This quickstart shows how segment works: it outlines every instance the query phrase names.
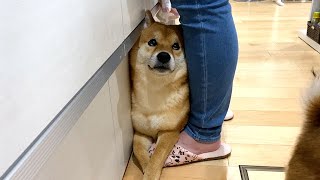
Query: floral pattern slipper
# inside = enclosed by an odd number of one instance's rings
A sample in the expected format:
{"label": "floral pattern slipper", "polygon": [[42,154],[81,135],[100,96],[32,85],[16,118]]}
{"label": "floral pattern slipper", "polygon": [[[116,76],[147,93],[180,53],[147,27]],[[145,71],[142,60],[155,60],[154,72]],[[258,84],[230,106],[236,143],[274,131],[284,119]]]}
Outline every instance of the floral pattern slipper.
{"label": "floral pattern slipper", "polygon": [[[219,149],[215,151],[201,154],[195,154],[176,144],[171,152],[168,157],[164,165],[164,167],[176,166],[197,162],[210,160],[214,160],[223,159],[231,155],[231,149],[230,145],[223,143],[222,143]],[[156,146],[156,144],[152,144],[148,152],[149,152],[150,156],[154,153]]]}

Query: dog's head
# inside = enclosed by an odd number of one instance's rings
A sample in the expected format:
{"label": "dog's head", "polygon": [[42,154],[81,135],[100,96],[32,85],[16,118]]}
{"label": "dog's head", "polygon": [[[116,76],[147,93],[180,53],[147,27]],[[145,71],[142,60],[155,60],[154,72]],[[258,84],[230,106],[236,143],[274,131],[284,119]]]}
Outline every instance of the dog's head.
{"label": "dog's head", "polygon": [[138,55],[137,63],[144,66],[147,70],[158,75],[166,75],[171,73],[177,70],[181,67],[185,67],[185,59],[183,46],[182,31],[181,26],[175,25],[164,25],[154,21],[150,11],[149,10],[146,14],[145,22],[146,20],[145,28],[142,32],[139,40]]}

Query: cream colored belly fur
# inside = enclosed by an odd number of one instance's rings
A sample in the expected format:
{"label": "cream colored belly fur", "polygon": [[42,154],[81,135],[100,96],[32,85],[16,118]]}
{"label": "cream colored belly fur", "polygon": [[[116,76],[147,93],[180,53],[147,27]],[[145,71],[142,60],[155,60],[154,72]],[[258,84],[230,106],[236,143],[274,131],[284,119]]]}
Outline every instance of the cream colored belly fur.
{"label": "cream colored belly fur", "polygon": [[[158,132],[160,131],[181,130],[185,124],[186,120],[186,113],[187,115],[189,110],[188,91],[188,85],[186,84],[175,91],[171,91],[175,89],[173,87],[172,89],[157,87],[150,87],[145,89],[141,88],[133,94],[133,100],[132,115],[133,125],[135,130],[141,133],[149,136],[156,139]],[[149,95],[157,95],[155,96],[147,96]]]}

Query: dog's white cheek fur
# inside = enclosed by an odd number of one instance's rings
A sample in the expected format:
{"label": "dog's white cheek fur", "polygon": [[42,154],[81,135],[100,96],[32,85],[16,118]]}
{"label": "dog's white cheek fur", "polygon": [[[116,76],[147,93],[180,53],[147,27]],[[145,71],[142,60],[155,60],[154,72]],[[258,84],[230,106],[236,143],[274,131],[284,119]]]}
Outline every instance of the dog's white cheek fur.
{"label": "dog's white cheek fur", "polygon": [[147,47],[145,46],[141,47],[138,51],[138,56],[137,61],[141,64],[145,64],[147,60],[149,60],[151,55],[150,54],[150,53]]}
{"label": "dog's white cheek fur", "polygon": [[175,60],[171,54],[170,53],[171,58],[169,66],[171,71],[175,70],[176,66]]}
{"label": "dog's white cheek fur", "polygon": [[176,67],[177,65],[176,69],[178,67],[182,67],[186,65],[185,58],[186,57],[182,54],[181,56],[175,57]]}
{"label": "dog's white cheek fur", "polygon": [[148,63],[148,65],[152,68],[156,65],[157,59],[157,54],[153,54],[150,59]]}

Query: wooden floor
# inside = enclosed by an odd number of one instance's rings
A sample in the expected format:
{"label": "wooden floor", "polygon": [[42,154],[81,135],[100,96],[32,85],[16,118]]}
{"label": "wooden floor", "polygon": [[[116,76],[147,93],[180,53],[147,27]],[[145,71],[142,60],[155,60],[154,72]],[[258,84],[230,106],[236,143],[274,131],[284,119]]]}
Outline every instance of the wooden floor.
{"label": "wooden floor", "polygon": [[[233,151],[230,159],[197,163],[180,167],[168,168],[163,170],[162,179],[179,180],[179,179],[240,180],[239,165],[278,166],[282,167],[286,165],[296,138],[299,132],[302,121],[301,107],[303,90],[311,80],[311,68],[318,65],[320,61],[320,55],[298,38],[298,30],[305,28],[311,4],[307,3],[287,3],[284,7],[280,7],[269,1],[245,3],[232,2],[234,17],[239,37],[240,52],[238,65],[234,85],[234,90],[231,105],[236,117],[231,121],[224,124],[223,129],[223,140],[232,145]],[[250,172],[251,180],[261,180],[265,179],[272,180],[283,179],[283,174],[263,172]],[[132,161],[130,161],[124,179],[129,180],[140,180],[142,175],[140,171]]]}

